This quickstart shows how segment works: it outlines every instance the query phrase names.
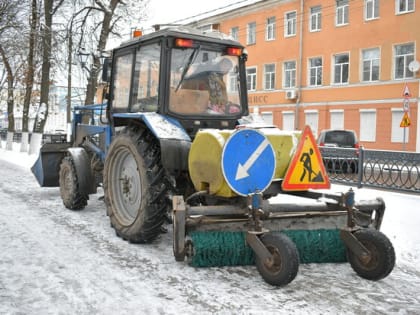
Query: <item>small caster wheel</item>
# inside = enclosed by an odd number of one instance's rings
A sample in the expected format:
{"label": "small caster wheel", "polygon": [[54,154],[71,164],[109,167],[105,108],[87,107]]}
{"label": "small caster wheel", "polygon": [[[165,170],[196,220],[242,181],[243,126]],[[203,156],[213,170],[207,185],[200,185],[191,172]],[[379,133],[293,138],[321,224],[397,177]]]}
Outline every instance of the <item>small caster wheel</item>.
{"label": "small caster wheel", "polygon": [[349,250],[347,250],[347,258],[353,270],[361,277],[370,280],[379,280],[384,278],[393,270],[395,263],[395,252],[392,244],[388,238],[381,232],[373,229],[362,229],[354,232],[354,235],[361,244],[363,244],[370,253],[370,259],[364,260],[359,258]]}
{"label": "small caster wheel", "polygon": [[299,255],[296,246],[290,238],[283,234],[265,234],[260,237],[260,239],[274,258],[270,261],[264,261],[256,256],[256,261],[257,269],[265,281],[271,285],[282,286],[287,284],[294,280],[297,274],[299,265]]}

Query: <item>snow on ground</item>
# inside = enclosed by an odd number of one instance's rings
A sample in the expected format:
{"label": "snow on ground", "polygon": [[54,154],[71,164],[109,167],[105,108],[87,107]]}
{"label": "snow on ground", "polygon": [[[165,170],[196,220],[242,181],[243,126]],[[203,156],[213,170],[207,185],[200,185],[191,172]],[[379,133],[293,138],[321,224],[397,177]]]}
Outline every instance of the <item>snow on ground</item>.
{"label": "snow on ground", "polygon": [[[68,211],[61,203],[58,188],[40,188],[29,170],[37,157],[20,152],[17,144],[12,152],[6,150],[4,141],[0,153],[0,314],[225,314],[420,314],[420,232],[420,196],[368,189],[355,189],[357,199],[371,199],[381,195],[387,205],[382,230],[392,241],[397,255],[397,265],[389,276],[381,281],[373,282],[358,277],[348,264],[312,264],[300,265],[298,275],[294,281],[287,286],[279,288],[272,287],[263,281],[254,266],[197,269],[175,261],[172,252],[171,233],[165,234],[155,243],[147,245],[130,244],[115,236],[115,232],[109,225],[100,192],[90,198],[88,207],[82,211]],[[333,184],[333,191],[346,191],[348,187]]]}

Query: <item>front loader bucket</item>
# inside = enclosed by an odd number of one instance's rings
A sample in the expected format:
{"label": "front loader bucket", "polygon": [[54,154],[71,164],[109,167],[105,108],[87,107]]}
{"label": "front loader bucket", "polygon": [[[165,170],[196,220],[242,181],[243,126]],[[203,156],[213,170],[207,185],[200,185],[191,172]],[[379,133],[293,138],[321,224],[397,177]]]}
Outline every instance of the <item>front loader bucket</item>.
{"label": "front loader bucket", "polygon": [[61,161],[66,154],[67,150],[71,145],[68,143],[47,143],[41,147],[39,156],[35,163],[31,168],[32,173],[34,174],[38,182],[41,187],[59,187],[59,170]]}

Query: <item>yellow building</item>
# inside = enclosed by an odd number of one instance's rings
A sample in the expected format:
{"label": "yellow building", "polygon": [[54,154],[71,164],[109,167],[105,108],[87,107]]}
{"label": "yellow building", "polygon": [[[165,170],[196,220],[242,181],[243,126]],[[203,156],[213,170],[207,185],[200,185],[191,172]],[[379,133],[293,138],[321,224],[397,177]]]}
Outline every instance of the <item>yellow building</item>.
{"label": "yellow building", "polygon": [[[418,69],[420,54],[416,46],[420,43],[420,14],[419,1],[407,0],[265,0],[204,18],[187,24],[205,30],[219,30],[232,36],[246,46],[249,56],[247,64],[248,94],[251,111],[256,107],[266,120],[284,129],[303,129],[304,125],[310,125],[315,135],[322,129],[352,129],[357,132],[361,145],[369,149],[403,150],[420,152],[420,117],[419,113],[420,73]],[[403,119],[405,112],[409,119]]]}

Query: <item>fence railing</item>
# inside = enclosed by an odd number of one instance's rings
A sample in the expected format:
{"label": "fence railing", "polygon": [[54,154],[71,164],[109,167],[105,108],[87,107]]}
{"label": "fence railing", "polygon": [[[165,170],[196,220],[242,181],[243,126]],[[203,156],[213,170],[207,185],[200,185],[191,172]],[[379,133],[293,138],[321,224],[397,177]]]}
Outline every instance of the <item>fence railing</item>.
{"label": "fence railing", "polygon": [[323,161],[332,182],[347,184],[361,187],[365,186],[393,190],[409,192],[420,192],[420,153],[416,153],[397,151],[367,150],[363,148],[358,149],[334,148],[324,147],[320,148]]}

